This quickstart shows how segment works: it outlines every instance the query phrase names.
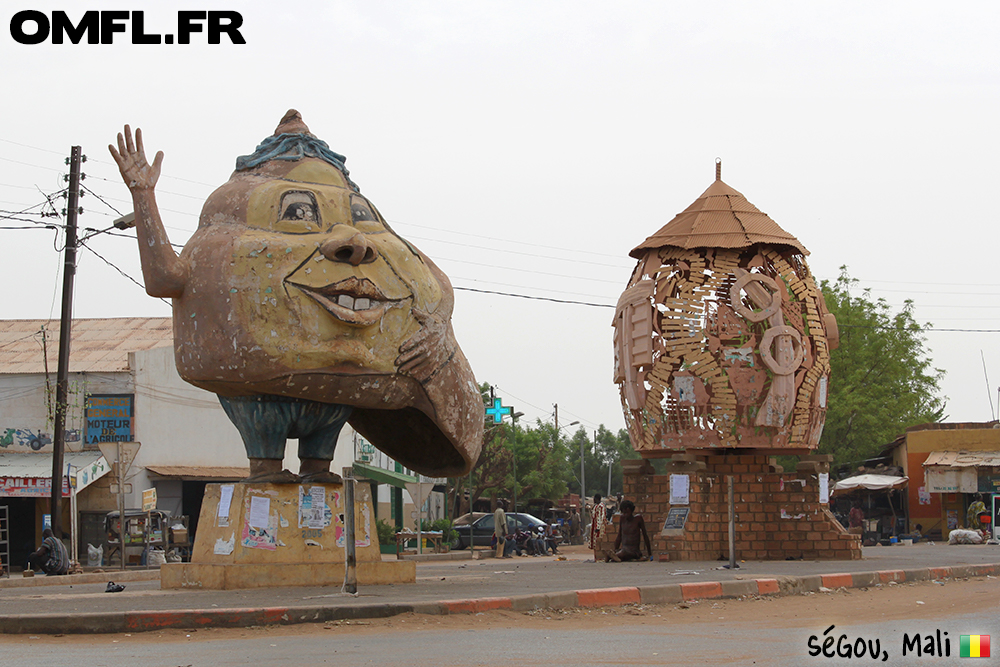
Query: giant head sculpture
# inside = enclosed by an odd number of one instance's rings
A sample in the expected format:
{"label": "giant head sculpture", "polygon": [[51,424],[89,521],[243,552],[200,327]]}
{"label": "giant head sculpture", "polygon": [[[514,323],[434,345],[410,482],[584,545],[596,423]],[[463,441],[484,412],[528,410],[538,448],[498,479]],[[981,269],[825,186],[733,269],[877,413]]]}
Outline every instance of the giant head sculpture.
{"label": "giant head sculpture", "polygon": [[[230,180],[211,194],[203,206],[198,229],[179,255],[171,249],[152,193],[162,163],[162,152],[148,165],[139,129],[133,141],[129,127],[111,150],[132,193],[147,293],[173,299],[175,360],[182,379],[216,393],[243,437],[251,463],[252,481],[337,481],[329,469],[337,436],[345,422],[406,467],[437,477],[466,473],[479,455],[484,411],[476,381],[450,326],[454,292],[447,278],[430,259],[394,232],[349,177],[344,158],[311,134],[297,112],[292,109],[252,155],[240,157]],[[280,469],[286,438],[299,438],[299,476]]]}
{"label": "giant head sculpture", "polygon": [[721,181],[721,162],[714,183],[689,207],[630,253],[638,261],[628,286],[619,299],[615,319],[615,382],[619,385],[628,429],[634,448],[645,457],[667,456],[671,451],[752,448],[803,453],[817,447],[825,419],[830,353],[838,344],[836,319],[829,313],[805,261],[806,248],[738,192]]}

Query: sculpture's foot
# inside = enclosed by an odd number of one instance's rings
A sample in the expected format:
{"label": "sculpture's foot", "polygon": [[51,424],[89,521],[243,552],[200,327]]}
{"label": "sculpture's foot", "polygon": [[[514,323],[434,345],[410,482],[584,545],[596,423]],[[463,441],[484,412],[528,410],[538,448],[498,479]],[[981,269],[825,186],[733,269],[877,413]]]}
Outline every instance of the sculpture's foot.
{"label": "sculpture's foot", "polygon": [[302,482],[306,483],[331,484],[340,484],[343,482],[342,477],[330,471],[331,461],[323,459],[305,458],[300,460],[300,467],[299,474]]}
{"label": "sculpture's foot", "polygon": [[275,473],[269,473],[256,475],[252,475],[242,480],[241,483],[263,483],[286,484],[292,484],[299,483],[301,480],[299,476],[287,470],[282,470]]}
{"label": "sculpture's foot", "polygon": [[327,484],[342,484],[343,480],[341,476],[329,471],[321,471],[313,473],[301,475],[300,479],[302,483]]}
{"label": "sculpture's foot", "polygon": [[282,463],[281,459],[262,459],[250,458],[250,476],[242,480],[241,483],[261,483],[292,484],[300,482],[299,476],[281,467]]}

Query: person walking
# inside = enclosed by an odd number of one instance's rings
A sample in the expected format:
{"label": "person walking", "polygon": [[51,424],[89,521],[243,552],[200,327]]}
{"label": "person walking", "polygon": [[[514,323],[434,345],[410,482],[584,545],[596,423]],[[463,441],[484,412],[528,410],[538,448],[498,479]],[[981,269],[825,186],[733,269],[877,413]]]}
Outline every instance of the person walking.
{"label": "person walking", "polygon": [[494,534],[496,538],[496,557],[501,559],[504,555],[504,547],[506,538],[508,531],[506,515],[502,507],[498,506],[494,513]]}
{"label": "person walking", "polygon": [[602,503],[602,497],[599,493],[594,495],[594,506],[592,512],[592,518],[589,532],[587,538],[587,546],[594,552],[595,562],[599,562],[602,558],[602,554],[599,546],[601,538],[604,532],[607,516],[606,511]]}

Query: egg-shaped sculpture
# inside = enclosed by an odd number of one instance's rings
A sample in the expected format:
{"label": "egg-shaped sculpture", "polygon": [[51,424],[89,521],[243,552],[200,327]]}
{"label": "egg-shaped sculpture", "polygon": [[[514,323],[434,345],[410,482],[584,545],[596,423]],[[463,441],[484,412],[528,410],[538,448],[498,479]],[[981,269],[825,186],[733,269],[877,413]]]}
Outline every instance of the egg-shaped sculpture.
{"label": "egg-shaped sculpture", "polygon": [[628,285],[618,301],[614,321],[615,375],[632,444],[644,457],[668,456],[671,451],[728,448],[752,448],[804,453],[818,446],[825,418],[831,351],[838,343],[835,317],[829,313],[804,258],[808,253],[801,243],[722,180],[719,162],[714,182],[694,203],[629,253],[638,261]]}
{"label": "egg-shaped sculpture", "polygon": [[[447,277],[430,259],[397,234],[351,180],[343,158],[310,133],[298,112],[291,109],[252,155],[240,157],[230,180],[212,193],[204,205],[198,228],[178,257],[170,247],[152,195],[162,155],[148,165],[138,130],[134,143],[128,129],[111,150],[132,193],[147,293],[173,299],[175,361],[182,379],[217,394],[247,445],[253,481],[332,481],[329,464],[340,428],[346,420],[376,446],[409,468],[435,477],[465,474],[476,461],[482,442],[483,404],[471,369],[456,341],[451,324],[454,292]],[[282,458],[286,438],[299,438],[301,477],[275,469],[275,460]]]}

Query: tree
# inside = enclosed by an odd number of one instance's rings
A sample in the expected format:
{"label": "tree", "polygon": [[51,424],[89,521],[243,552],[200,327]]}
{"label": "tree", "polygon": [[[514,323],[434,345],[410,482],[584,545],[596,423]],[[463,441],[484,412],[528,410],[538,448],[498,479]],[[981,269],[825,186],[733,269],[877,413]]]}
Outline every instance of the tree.
{"label": "tree", "polygon": [[832,283],[824,280],[821,285],[828,309],[836,316],[840,335],[840,347],[831,353],[831,374],[826,421],[819,448],[819,452],[834,454],[836,464],[860,462],[875,455],[909,426],[942,420],[946,399],[940,395],[939,383],[945,372],[933,367],[922,331],[931,325],[920,326],[913,318],[913,301],[907,300],[900,311],[894,313],[885,299],[873,299],[867,288],[857,295],[857,280],[848,276],[847,267],[841,267],[841,275]]}
{"label": "tree", "polygon": [[611,494],[621,492],[623,487],[622,460],[640,457],[632,447],[626,431],[622,428],[617,433],[613,433],[602,424],[593,435],[593,440],[582,427],[577,430],[568,443],[568,454],[565,478],[571,491],[577,493],[581,492],[580,475],[580,454],[583,450],[586,492],[591,498],[595,493],[608,494],[608,470],[611,466]]}

